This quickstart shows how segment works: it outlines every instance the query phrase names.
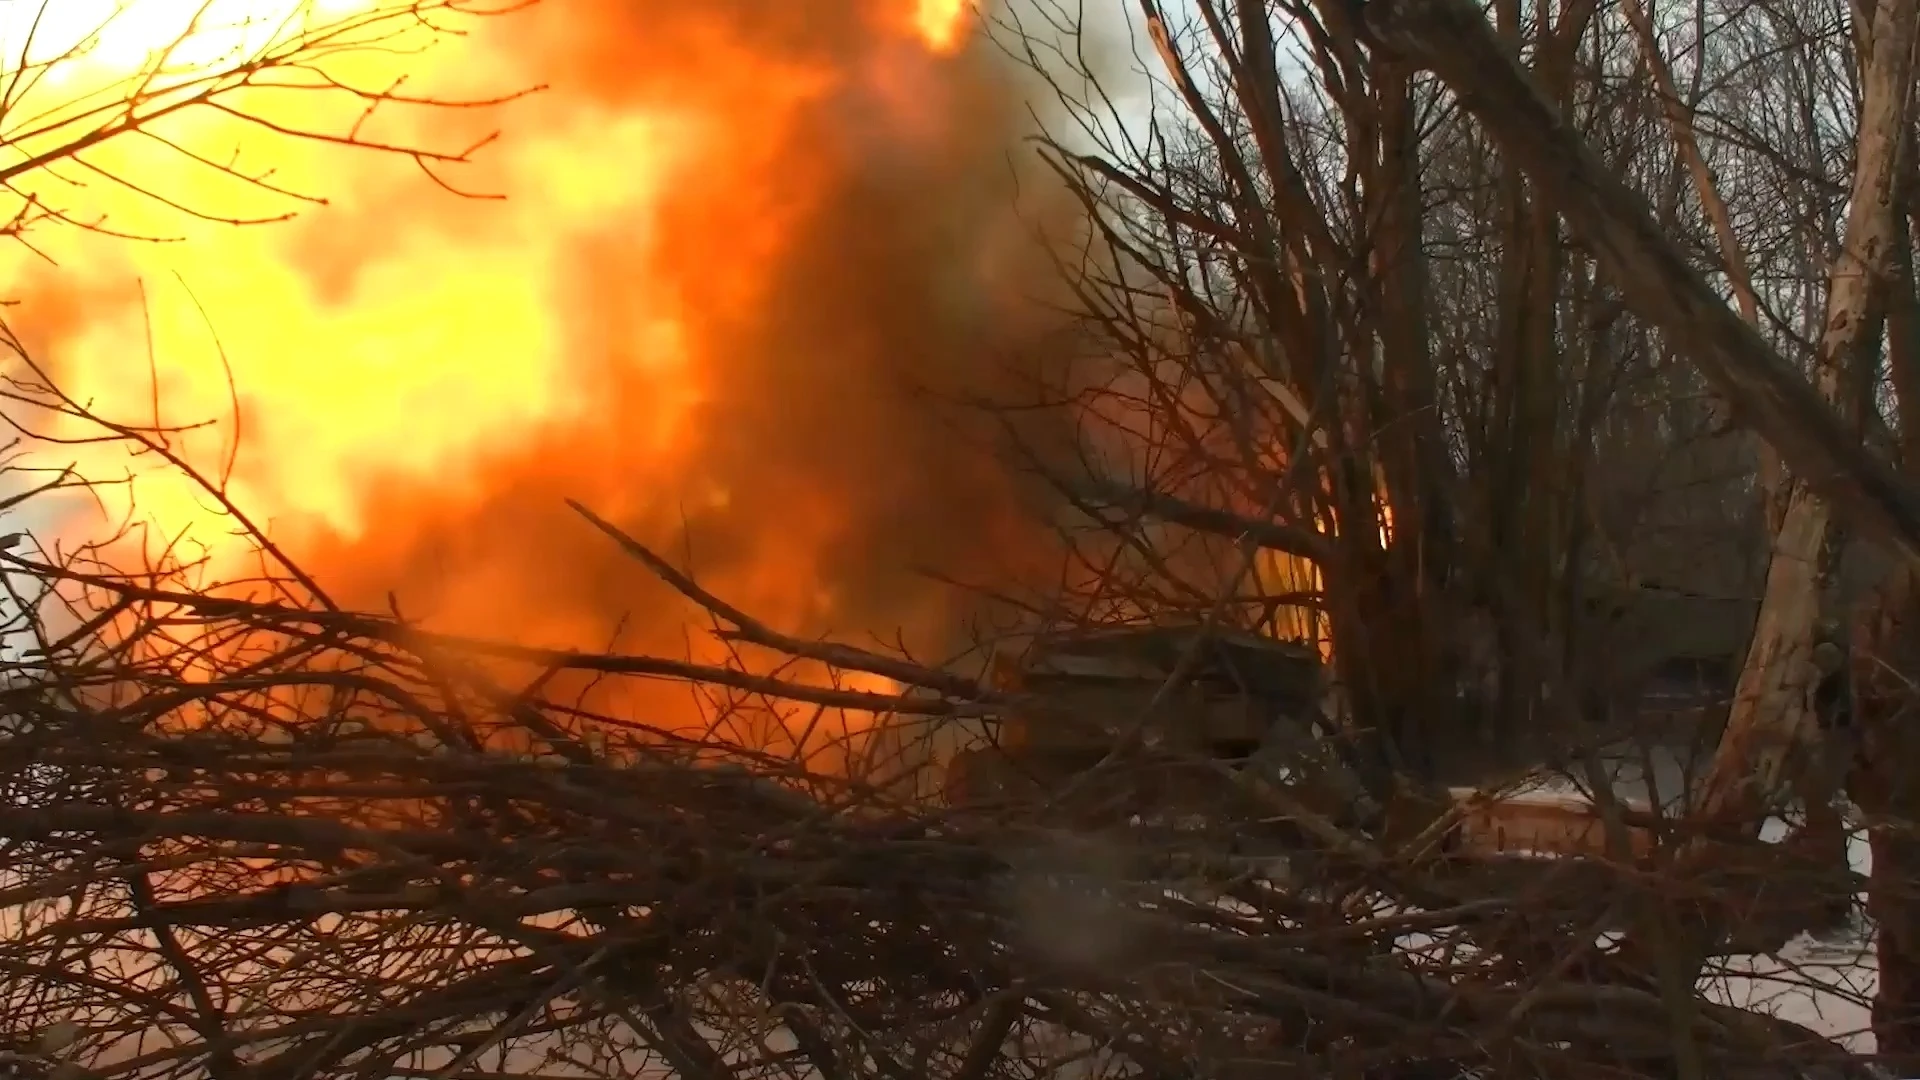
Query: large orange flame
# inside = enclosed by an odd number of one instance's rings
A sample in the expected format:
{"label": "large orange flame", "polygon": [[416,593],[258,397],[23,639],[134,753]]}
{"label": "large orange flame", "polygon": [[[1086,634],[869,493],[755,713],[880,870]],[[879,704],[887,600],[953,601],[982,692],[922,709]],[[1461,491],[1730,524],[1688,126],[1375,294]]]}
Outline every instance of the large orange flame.
{"label": "large orange flame", "polygon": [[[456,199],[406,161],[289,139],[209,112],[178,120],[168,137],[271,168],[271,190],[218,177],[198,162],[129,140],[104,148],[89,164],[234,221],[285,214],[288,190],[326,197],[290,223],[249,227],[189,219],[128,188],[38,177],[35,195],[174,242],[147,245],[56,226],[34,236],[54,269],[23,253],[0,268],[26,338],[72,396],[114,421],[200,427],[170,437],[180,453],[351,603],[380,603],[393,588],[409,613],[461,631],[573,646],[597,646],[630,613],[625,647],[690,650],[699,661],[725,660],[725,645],[694,635],[640,572],[559,507],[571,495],[696,565],[711,588],[786,629],[821,632],[945,623],[947,600],[904,584],[911,563],[970,556],[993,530],[1002,480],[955,455],[952,437],[900,412],[903,386],[976,370],[1014,287],[996,286],[1020,225],[991,203],[1009,109],[991,72],[965,48],[963,0],[790,0],[785,5],[552,0],[431,52],[365,50],[335,59],[362,83],[406,82],[412,95],[494,92],[544,82],[548,90],[498,111],[382,112],[366,138],[455,144],[506,118],[504,139],[446,182],[505,199]],[[66,88],[118,73],[186,34],[188,64],[218,64],[295,21],[349,18],[395,0],[133,0],[86,56],[58,66]],[[91,452],[89,473],[137,473],[137,483],[105,492],[169,543],[184,535],[239,571],[245,547],[204,491],[155,462]],[[39,31],[46,51],[82,39],[114,1],[57,0]],[[271,115],[284,126],[341,126],[362,103],[287,93]]]}

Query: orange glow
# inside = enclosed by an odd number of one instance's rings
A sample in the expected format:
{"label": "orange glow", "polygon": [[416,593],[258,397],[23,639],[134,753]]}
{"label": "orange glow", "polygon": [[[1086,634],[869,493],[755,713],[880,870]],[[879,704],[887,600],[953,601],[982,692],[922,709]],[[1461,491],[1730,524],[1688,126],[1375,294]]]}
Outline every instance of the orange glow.
{"label": "orange glow", "polygon": [[958,48],[964,39],[966,18],[969,13],[969,0],[916,0],[914,23],[916,31],[927,47],[938,53],[948,53]]}
{"label": "orange glow", "polygon": [[[394,589],[408,614],[458,632],[570,647],[601,647],[633,611],[619,645],[719,664],[732,655],[607,543],[559,506],[575,496],[673,558],[691,553],[707,587],[786,631],[823,633],[941,622],[944,602],[847,580],[876,561],[860,545],[939,523],[885,500],[915,497],[941,448],[870,397],[889,362],[926,353],[958,369],[968,342],[948,339],[954,294],[983,287],[960,274],[992,223],[940,218],[942,183],[964,190],[966,168],[1000,168],[974,123],[994,91],[981,70],[950,62],[965,30],[958,0],[795,0],[790,18],[767,19],[761,5],[549,0],[525,13],[473,21],[472,36],[421,49],[357,50],[327,60],[331,76],[417,95],[489,95],[547,82],[548,91],[495,111],[381,109],[365,135],[393,143],[462,147],[496,124],[506,131],[472,166],[435,166],[451,185],[506,198],[462,200],[424,179],[413,161],[285,138],[209,110],[167,118],[168,139],[265,174],[276,189],[325,197],[321,207],[243,183],[136,139],[100,146],[88,164],[227,219],[299,218],[267,226],[192,219],[121,186],[34,173],[15,194],[171,242],[146,244],[50,224],[32,235],[54,267],[19,249],[0,255],[0,294],[16,299],[21,334],[67,394],[115,423],[175,427],[169,446],[208,478],[227,476],[226,496],[348,604],[380,606]],[[189,80],[293,31],[402,9],[401,0],[54,0],[30,56],[42,60],[98,35],[30,94],[41,108],[112,81],[171,48],[173,78]],[[242,577],[256,564],[213,499],[150,455],[61,446],[92,477],[136,476],[135,483],[101,489],[109,521],[129,513],[159,543],[185,536],[218,576]],[[278,125],[344,131],[366,106],[335,94],[285,93],[251,100]],[[838,216],[874,201],[856,186],[885,183],[919,216],[898,224]],[[873,166],[891,145],[912,146],[935,165]],[[98,534],[103,519],[83,506],[63,529],[69,539]],[[894,100],[905,86],[937,89],[915,111]],[[19,55],[23,4],[15,4],[4,47]],[[667,687],[650,706],[685,710],[686,690]],[[839,451],[835,439],[877,444]]]}
{"label": "orange glow", "polygon": [[291,23],[334,21],[374,7],[363,0],[61,0],[57,3],[9,3],[0,18],[9,63],[67,57],[57,75],[73,76],[73,63],[105,73],[134,70],[159,51],[169,54],[168,68],[176,74],[217,67],[243,53],[254,52]]}
{"label": "orange glow", "polygon": [[[1272,550],[1260,550],[1253,569],[1262,592],[1272,597],[1292,593],[1318,593],[1325,587],[1321,568],[1310,559]],[[1326,612],[1320,608],[1287,606],[1275,611],[1272,628],[1273,636],[1281,639],[1314,643],[1324,662],[1331,663],[1333,656],[1331,630]],[[1392,510],[1386,494],[1384,477],[1376,476],[1379,487],[1376,504],[1379,517],[1378,534],[1383,547],[1392,541]]]}

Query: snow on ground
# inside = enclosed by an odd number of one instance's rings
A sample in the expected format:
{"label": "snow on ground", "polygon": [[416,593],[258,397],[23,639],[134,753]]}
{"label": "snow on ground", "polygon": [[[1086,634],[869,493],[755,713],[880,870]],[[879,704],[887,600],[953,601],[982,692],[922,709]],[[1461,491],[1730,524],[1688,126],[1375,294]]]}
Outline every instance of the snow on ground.
{"label": "snow on ground", "polygon": [[[1864,911],[1865,897],[1856,897],[1856,915],[1845,932],[1817,939],[1802,933],[1775,956],[1728,957],[1719,970],[1701,980],[1701,987],[1712,999],[1731,1005],[1767,1011],[1838,1040],[1852,1049],[1869,1053],[1873,1047],[1868,1009],[1877,984],[1877,966],[1872,939],[1858,912]],[[1655,764],[1654,786],[1664,804],[1688,787],[1679,762],[1664,757]],[[1639,770],[1630,766],[1617,773],[1616,795],[1623,800],[1647,801],[1648,787],[1631,774]],[[1864,832],[1856,832],[1849,838],[1849,859],[1852,869],[1866,876],[1871,870],[1871,854]],[[1760,839],[1776,842],[1787,835],[1788,825],[1778,818],[1767,821]],[[1572,784],[1548,783],[1543,790],[1571,796],[1578,794]]]}
{"label": "snow on ground", "polygon": [[[1870,936],[1857,915],[1846,933],[1818,940],[1804,934],[1788,944],[1777,957],[1731,958],[1724,972],[1701,981],[1713,998],[1740,1007],[1760,1008],[1838,1040],[1850,1048],[1864,1052],[1872,1051],[1869,1005],[1877,985],[1877,964]],[[1854,870],[1864,875],[1871,871],[1871,855],[1865,835],[1856,832],[1849,841],[1849,860]],[[1763,832],[1763,839],[1776,840],[1786,833],[1786,825],[1775,818]],[[1864,896],[1857,898],[1856,911],[1864,908]]]}

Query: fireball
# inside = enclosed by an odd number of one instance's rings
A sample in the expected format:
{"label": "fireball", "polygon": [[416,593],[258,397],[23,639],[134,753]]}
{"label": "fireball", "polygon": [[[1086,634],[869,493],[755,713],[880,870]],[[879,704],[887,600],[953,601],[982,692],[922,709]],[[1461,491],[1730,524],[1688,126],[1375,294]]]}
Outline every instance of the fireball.
{"label": "fireball", "polygon": [[[0,293],[19,303],[10,319],[35,364],[77,410],[38,430],[62,441],[46,454],[110,485],[68,502],[56,532],[78,542],[135,522],[148,549],[206,554],[207,573],[238,579],[257,570],[256,530],[348,604],[399,602],[409,616],[452,630],[571,647],[671,648],[708,663],[739,660],[560,505],[573,496],[692,564],[709,588],[785,629],[821,633],[942,623],[947,602],[901,584],[911,547],[939,549],[1000,496],[998,482],[886,399],[902,378],[970,371],[993,298],[976,256],[1010,230],[976,194],[1005,146],[996,78],[967,50],[964,0],[793,0],[789,5],[553,0],[530,6],[457,0],[60,0],[10,5],[0,30],[8,65],[43,75],[3,122],[14,163],[106,120],[101,105],[139,81],[138,130],[104,140],[62,168],[10,172],[13,212],[35,222],[0,260]],[[902,574],[873,575],[880,547],[899,551]],[[106,425],[145,440],[80,443]]]}

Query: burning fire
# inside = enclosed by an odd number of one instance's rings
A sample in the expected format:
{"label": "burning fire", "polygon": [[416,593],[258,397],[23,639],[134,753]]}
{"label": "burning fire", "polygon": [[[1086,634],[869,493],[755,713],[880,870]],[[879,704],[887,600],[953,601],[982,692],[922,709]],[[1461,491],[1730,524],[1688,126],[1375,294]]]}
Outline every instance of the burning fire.
{"label": "burning fire", "polygon": [[946,53],[958,48],[963,39],[968,0],[917,0],[914,21],[915,30],[927,47],[937,52]]}
{"label": "burning fire", "polygon": [[[626,618],[622,648],[689,652],[699,662],[727,660],[726,645],[686,630],[689,614],[560,505],[570,495],[694,568],[707,587],[783,629],[809,634],[899,626],[930,636],[949,621],[947,598],[908,583],[911,563],[964,560],[993,525],[1004,482],[900,406],[901,384],[971,376],[1018,284],[1001,285],[1022,226],[992,197],[1013,110],[987,60],[967,48],[965,0],[791,0],[787,3],[548,0],[526,11],[473,21],[471,37],[429,49],[345,50],[326,62],[334,77],[451,99],[546,84],[547,90],[494,110],[379,107],[337,93],[259,91],[248,103],[277,127],[343,132],[390,144],[462,148],[502,125],[504,137],[464,165],[293,140],[210,109],[168,117],[158,132],[197,158],[133,137],[99,147],[82,170],[20,176],[20,195],[115,232],[165,238],[148,244],[50,222],[29,235],[40,255],[15,247],[0,265],[21,338],[69,396],[115,423],[168,427],[168,445],[347,604],[381,606],[391,590],[409,615],[454,631],[576,647],[603,647]],[[86,41],[35,89],[48,104],[120,79],[163,52],[179,80],[300,34],[392,17],[401,0],[51,0],[29,49],[22,36],[36,4],[13,4],[4,48],[42,61]],[[78,449],[88,476],[137,478],[99,492],[110,513],[146,523],[150,545],[187,540],[230,577],[251,572],[250,549],[213,498],[160,462],[95,445]],[[56,528],[71,539],[99,533],[103,522],[89,500]],[[262,180],[246,183],[207,166],[216,159]],[[494,197],[458,199],[440,185]]]}

